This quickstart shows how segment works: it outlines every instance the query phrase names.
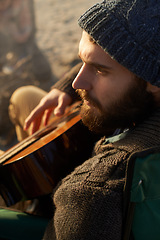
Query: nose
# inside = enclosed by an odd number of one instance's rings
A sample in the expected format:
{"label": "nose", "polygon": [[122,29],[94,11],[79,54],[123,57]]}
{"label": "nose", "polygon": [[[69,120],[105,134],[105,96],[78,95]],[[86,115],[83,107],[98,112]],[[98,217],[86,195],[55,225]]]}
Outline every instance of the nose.
{"label": "nose", "polygon": [[73,88],[76,89],[90,90],[92,86],[90,81],[91,79],[91,77],[88,69],[87,68],[86,64],[84,63],[76,77],[73,82],[72,85]]}

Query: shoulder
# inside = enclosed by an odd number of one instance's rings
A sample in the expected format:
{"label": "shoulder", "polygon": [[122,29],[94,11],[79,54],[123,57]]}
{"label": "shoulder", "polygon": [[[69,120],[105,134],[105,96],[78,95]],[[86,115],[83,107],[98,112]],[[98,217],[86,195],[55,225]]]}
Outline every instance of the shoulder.
{"label": "shoulder", "polygon": [[89,159],[75,169],[72,173],[62,180],[62,181],[55,194],[55,196],[62,195],[66,192],[66,194],[76,192],[76,196],[80,194],[88,192],[98,194],[102,191],[103,192],[114,191],[121,192],[123,187],[125,172],[126,167],[127,155],[125,151],[115,151],[113,147],[109,147],[109,149]]}

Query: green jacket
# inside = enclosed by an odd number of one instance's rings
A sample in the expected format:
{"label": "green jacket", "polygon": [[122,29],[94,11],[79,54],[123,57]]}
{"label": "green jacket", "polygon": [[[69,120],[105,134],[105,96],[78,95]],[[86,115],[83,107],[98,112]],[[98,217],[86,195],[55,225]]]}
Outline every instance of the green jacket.
{"label": "green jacket", "polygon": [[124,215],[124,231],[123,240],[127,240],[131,239],[138,240],[151,240],[149,239],[160,240],[160,146],[149,149],[142,151],[144,152],[139,153],[131,158],[127,168],[127,174],[124,194],[125,198],[124,208],[126,211]]}

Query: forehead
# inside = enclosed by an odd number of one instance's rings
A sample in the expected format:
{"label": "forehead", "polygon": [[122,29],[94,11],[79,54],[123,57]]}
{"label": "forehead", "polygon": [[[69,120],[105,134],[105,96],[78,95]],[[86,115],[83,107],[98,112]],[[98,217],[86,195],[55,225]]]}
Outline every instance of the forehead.
{"label": "forehead", "polygon": [[93,41],[92,40],[89,35],[89,34],[84,31],[83,30],[82,35],[79,46],[79,54],[82,55],[86,56],[87,55],[96,55],[97,57],[109,55],[103,51],[105,50],[103,50]]}
{"label": "forehead", "polygon": [[124,68],[123,66],[118,63],[118,62],[111,58],[111,56],[106,52],[98,45],[93,41],[87,32],[83,31],[79,46],[79,55],[82,60],[83,61],[87,63],[93,63],[91,62],[98,64],[115,69],[119,69]]}

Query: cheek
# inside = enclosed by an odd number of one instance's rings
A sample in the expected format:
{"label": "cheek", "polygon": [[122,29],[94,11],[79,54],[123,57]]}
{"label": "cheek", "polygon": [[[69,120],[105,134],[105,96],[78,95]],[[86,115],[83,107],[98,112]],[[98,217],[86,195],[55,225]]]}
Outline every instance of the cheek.
{"label": "cheek", "polygon": [[108,81],[104,83],[100,86],[97,86],[96,90],[97,92],[97,96],[100,103],[103,107],[108,106],[118,101],[123,96],[126,91],[127,86],[122,84],[117,84],[117,82],[113,80],[114,81]]}
{"label": "cheek", "polygon": [[126,72],[122,71],[115,71],[117,72],[108,75],[104,77],[103,76],[99,76],[97,79],[94,90],[95,90],[95,93],[99,102],[102,106],[107,106],[117,101],[122,98],[123,95],[127,92],[129,87],[132,85],[133,85],[133,79],[131,73]]}
{"label": "cheek", "polygon": [[106,82],[101,85],[96,87],[96,94],[99,102],[103,107],[109,104],[115,99],[117,94],[116,95],[114,86],[111,86],[113,85]]}

